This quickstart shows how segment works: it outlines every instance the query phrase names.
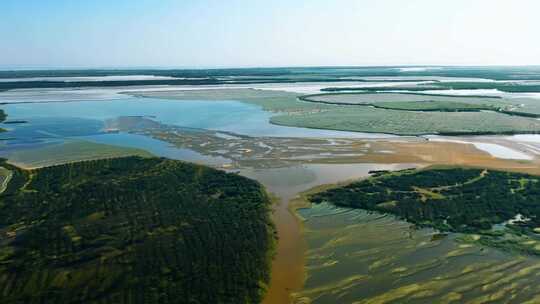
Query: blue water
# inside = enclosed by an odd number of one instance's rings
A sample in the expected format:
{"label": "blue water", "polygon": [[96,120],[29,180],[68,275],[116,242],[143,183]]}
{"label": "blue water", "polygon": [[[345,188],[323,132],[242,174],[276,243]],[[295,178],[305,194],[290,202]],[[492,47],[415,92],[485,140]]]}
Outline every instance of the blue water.
{"label": "blue water", "polygon": [[272,113],[264,111],[259,106],[235,101],[185,101],[148,98],[127,97],[123,99],[92,101],[39,103],[27,104],[11,104],[2,106],[11,120],[33,120],[37,118],[53,118],[57,121],[74,118],[101,121],[120,116],[150,116],[162,123],[185,127],[224,131],[245,135],[254,136],[295,137],[339,137],[343,138],[374,137],[369,134],[278,126],[269,123]]}
{"label": "blue water", "polygon": [[19,149],[37,148],[48,143],[57,143],[66,139],[78,139],[120,146],[143,149],[158,156],[204,163],[214,165],[231,162],[224,158],[206,156],[191,150],[178,148],[164,142],[142,135],[121,133],[115,134],[104,134],[103,130],[105,120],[125,116],[145,116],[165,124],[183,127],[232,132],[237,134],[253,136],[347,138],[373,136],[368,134],[277,126],[269,123],[271,113],[263,111],[261,107],[236,101],[183,101],[148,98],[127,97],[123,99],[63,102],[12,104],[0,106],[8,115],[8,120],[23,120],[28,122],[23,124],[0,124],[4,128],[9,132],[0,133],[0,156],[15,152]]}

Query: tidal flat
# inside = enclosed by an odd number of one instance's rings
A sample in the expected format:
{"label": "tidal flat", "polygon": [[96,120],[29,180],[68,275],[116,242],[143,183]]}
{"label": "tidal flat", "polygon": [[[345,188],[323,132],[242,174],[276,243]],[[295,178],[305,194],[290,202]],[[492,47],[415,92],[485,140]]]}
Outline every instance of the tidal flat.
{"label": "tidal flat", "polygon": [[298,211],[304,219],[304,232],[309,248],[306,255],[307,278],[303,290],[293,294],[293,303],[483,303],[487,302],[514,303],[534,303],[538,302],[540,265],[537,258],[508,254],[493,248],[455,241],[458,234],[443,235],[432,229],[418,229],[389,215],[345,208],[338,208],[328,204],[319,204]]}
{"label": "tidal flat", "polygon": [[[376,94],[341,94],[319,95],[314,97],[327,103],[302,101],[303,94],[276,91],[247,89],[214,89],[210,90],[173,90],[136,93],[129,93],[139,97],[179,100],[196,100],[201,98],[213,100],[236,100],[261,106],[266,111],[275,112],[269,119],[271,123],[282,126],[341,131],[403,135],[447,134],[458,135],[540,133],[540,121],[533,118],[536,110],[521,109],[522,105],[528,104],[538,106],[538,100],[530,100],[526,103],[522,100],[511,101],[503,99],[478,96],[470,97],[436,96],[413,94],[386,94],[387,98],[374,96]],[[355,106],[350,103],[366,104],[368,101],[376,106],[384,98],[386,108],[376,107]],[[499,107],[504,107],[509,113],[529,115],[533,117],[512,116],[498,111]],[[428,107],[431,101],[440,102],[434,106]],[[430,111],[417,111],[426,108]],[[414,103],[402,104],[406,101]],[[454,111],[462,109],[467,111]]]}
{"label": "tidal flat", "polygon": [[[400,302],[419,303],[477,301],[484,299],[507,299],[498,293],[503,290],[516,294],[513,298],[528,301],[537,290],[526,281],[538,273],[534,258],[512,254],[473,242],[465,242],[456,233],[444,236],[433,230],[415,229],[406,223],[388,216],[379,219],[373,214],[356,214],[349,219],[339,217],[355,213],[322,205],[310,207],[303,199],[304,191],[320,191],[340,183],[369,176],[369,171],[390,170],[446,164],[498,169],[539,174],[539,145],[534,139],[508,136],[440,137],[395,136],[279,126],[269,122],[276,117],[318,115],[344,107],[308,103],[298,100],[299,93],[248,89],[176,90],[167,87],[167,92],[128,93],[139,97],[122,96],[118,99],[64,103],[14,104],[3,106],[11,119],[25,119],[27,124],[3,126],[7,129],[0,147],[2,151],[23,151],[22,147],[45,147],[54,141],[113,145],[149,152],[155,155],[205,164],[259,180],[276,199],[272,218],[279,236],[269,289],[264,303],[310,302],[317,303],[333,303],[363,301],[367,303]],[[510,282],[495,280],[501,275],[511,275],[523,267],[525,274]],[[496,145],[527,156],[512,159],[512,153],[504,149],[496,153],[486,145]],[[497,263],[505,263],[512,258],[520,263],[503,269],[496,268]],[[96,158],[107,157],[106,148],[95,145]],[[35,166],[41,166],[39,152],[25,158],[30,163],[34,157]],[[61,156],[64,151],[59,143],[56,156],[51,162],[69,158]],[[463,274],[455,272],[465,267],[470,270]],[[372,287],[367,293],[362,284]],[[375,288],[364,279],[379,285]],[[421,264],[424,258],[432,264]],[[435,264],[441,260],[440,270]],[[454,287],[455,293],[446,292]]]}
{"label": "tidal flat", "polygon": [[[305,222],[295,216],[295,208],[305,206],[301,193],[313,187],[320,191],[318,187],[368,176],[370,170],[393,170],[428,165],[454,163],[469,166],[491,167],[523,172],[539,173],[538,158],[527,160],[497,158],[468,142],[454,143],[431,141],[416,138],[367,140],[275,138],[252,138],[235,134],[184,130],[168,126],[160,126],[142,132],[148,136],[152,136],[173,143],[179,147],[194,149],[202,154],[215,153],[234,160],[225,167],[260,182],[281,201],[274,209],[274,221],[277,226],[279,239],[271,284],[265,303],[285,303],[291,291],[296,302],[303,303],[310,297],[325,299],[322,303],[348,302],[348,298],[333,298],[332,293],[336,286],[332,285],[321,288],[320,283],[311,281],[314,276],[310,258],[311,250],[317,250],[321,243],[310,243],[310,232],[326,234],[327,230],[319,231],[320,226],[312,226],[309,219]],[[473,247],[481,253],[487,252],[481,244],[468,242],[456,242],[457,236],[453,236],[441,250],[453,256],[460,247]],[[469,259],[467,255],[460,260],[448,259],[449,268],[459,268],[466,264],[474,267],[481,259]],[[426,303],[430,301],[443,299],[443,295],[435,294],[426,300],[416,296],[411,298],[411,303]],[[326,271],[331,269],[336,260],[328,261],[329,266],[320,268],[320,277],[331,278]],[[380,238],[381,243],[374,242],[364,246],[387,247],[389,239]],[[381,285],[380,294],[396,293],[391,285]],[[404,228],[405,224],[393,218],[386,224]],[[448,278],[454,285],[460,282],[461,277],[456,275]],[[337,232],[345,227],[341,220],[335,220]],[[461,296],[453,295],[450,299],[464,299],[472,295]],[[491,248],[489,252],[505,256],[501,251]],[[352,298],[362,298],[361,293],[351,293]],[[310,208],[297,212],[304,218],[308,218],[304,214]],[[510,144],[499,137],[498,144]],[[416,230],[408,225],[404,233]],[[534,263],[534,258],[524,257],[530,264]],[[325,149],[327,153],[320,156],[319,149]],[[411,275],[410,282],[420,279]],[[347,252],[353,248],[348,247],[341,249]],[[428,235],[439,235],[434,230]],[[489,137],[482,141],[497,140]],[[372,237],[379,235],[385,226]],[[508,260],[514,255],[506,254]],[[491,295],[491,291],[486,291],[485,295]],[[439,290],[434,284],[431,289]],[[433,259],[439,253],[435,251]],[[376,221],[370,224],[379,225]]]}

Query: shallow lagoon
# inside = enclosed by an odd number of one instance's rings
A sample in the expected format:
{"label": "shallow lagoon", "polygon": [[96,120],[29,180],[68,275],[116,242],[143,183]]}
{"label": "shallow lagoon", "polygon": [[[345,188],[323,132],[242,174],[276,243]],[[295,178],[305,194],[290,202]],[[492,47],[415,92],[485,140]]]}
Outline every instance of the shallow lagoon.
{"label": "shallow lagoon", "polygon": [[294,137],[360,138],[390,137],[386,135],[368,134],[351,132],[331,131],[279,126],[269,123],[272,113],[264,111],[259,106],[231,100],[215,101],[179,101],[148,98],[127,97],[122,99],[69,102],[32,103],[18,104],[10,104],[2,106],[8,115],[10,120],[32,120],[36,118],[53,118],[61,120],[77,118],[103,121],[121,116],[147,116],[165,124],[184,127],[226,131],[249,136]]}
{"label": "shallow lagoon", "polygon": [[119,133],[104,133],[105,121],[122,116],[143,116],[164,124],[182,127],[223,131],[250,136],[279,137],[346,138],[389,137],[382,135],[288,127],[274,125],[269,122],[272,113],[264,111],[259,106],[231,100],[215,101],[179,101],[150,98],[126,97],[122,99],[62,102],[5,104],[1,107],[8,115],[8,120],[22,120],[28,122],[21,124],[0,124],[4,128],[9,131],[0,136],[4,139],[0,144],[0,156],[7,157],[18,149],[33,149],[48,143],[69,139],[77,139],[125,147],[142,149],[160,156],[218,166],[229,163],[229,159],[206,156],[188,149],[181,149],[164,142],[142,135]]}

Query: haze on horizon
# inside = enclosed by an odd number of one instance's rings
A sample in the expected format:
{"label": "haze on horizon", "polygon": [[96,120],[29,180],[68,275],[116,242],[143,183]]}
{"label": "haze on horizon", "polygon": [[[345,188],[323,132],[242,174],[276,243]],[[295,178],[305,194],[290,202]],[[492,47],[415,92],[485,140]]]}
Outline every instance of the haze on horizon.
{"label": "haze on horizon", "polygon": [[364,65],[540,65],[540,42],[538,38],[540,2],[536,0],[463,0],[441,1],[419,0],[355,0],[325,1],[321,0],[285,1],[203,0],[199,1],[151,0],[84,1],[56,0],[1,0],[0,5],[0,68],[51,67],[210,67]]}

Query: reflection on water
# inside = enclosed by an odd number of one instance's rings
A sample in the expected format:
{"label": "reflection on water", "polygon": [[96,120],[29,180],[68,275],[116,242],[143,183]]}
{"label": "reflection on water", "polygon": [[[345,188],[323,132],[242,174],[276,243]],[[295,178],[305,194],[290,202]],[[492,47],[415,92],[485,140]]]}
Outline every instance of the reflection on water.
{"label": "reflection on water", "polygon": [[354,132],[331,131],[273,125],[268,121],[273,114],[262,110],[260,106],[230,100],[216,101],[201,101],[168,100],[149,98],[126,97],[121,99],[68,102],[59,102],[24,104],[9,104],[2,107],[12,120],[32,120],[38,117],[45,118],[82,118],[102,121],[121,116],[145,116],[150,117],[162,123],[176,126],[224,131],[253,136],[292,137],[366,138],[375,137],[389,137],[388,135],[366,134]]}
{"label": "reflection on water", "polygon": [[2,134],[2,138],[10,138],[10,143],[18,143],[30,141],[57,139],[66,137],[91,135],[100,133],[104,125],[102,121],[95,119],[72,117],[31,117],[27,123],[14,125],[4,124],[3,127],[9,131]]}
{"label": "reflection on water", "polygon": [[456,242],[456,235],[441,236],[431,229],[412,229],[410,224],[396,219],[392,216],[345,208],[339,208],[323,203],[298,211],[305,220],[305,235],[308,243],[307,262],[307,279],[305,287],[302,291],[295,294],[295,302],[300,303],[486,303],[526,303],[538,303],[539,298],[535,298],[540,292],[540,265],[537,258],[508,255],[497,250]]}

